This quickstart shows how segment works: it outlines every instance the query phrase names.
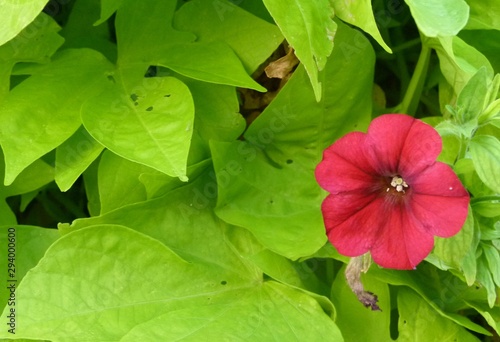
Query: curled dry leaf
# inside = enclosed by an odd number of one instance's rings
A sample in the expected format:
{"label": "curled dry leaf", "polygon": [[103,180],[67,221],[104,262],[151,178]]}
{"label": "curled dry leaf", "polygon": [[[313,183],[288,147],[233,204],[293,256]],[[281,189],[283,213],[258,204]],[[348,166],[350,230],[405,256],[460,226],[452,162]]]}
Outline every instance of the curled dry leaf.
{"label": "curled dry leaf", "polygon": [[352,258],[346,268],[345,273],[347,283],[351,289],[355,294],[360,302],[366,307],[370,307],[372,311],[382,311],[378,305],[378,297],[371,292],[365,290],[361,280],[361,272],[366,272],[370,265],[370,261],[371,257],[367,254]]}
{"label": "curled dry leaf", "polygon": [[299,61],[295,55],[294,49],[289,47],[287,54],[277,60],[272,62],[265,68],[265,72],[268,78],[277,78],[282,79],[289,78],[294,68],[298,65]]}

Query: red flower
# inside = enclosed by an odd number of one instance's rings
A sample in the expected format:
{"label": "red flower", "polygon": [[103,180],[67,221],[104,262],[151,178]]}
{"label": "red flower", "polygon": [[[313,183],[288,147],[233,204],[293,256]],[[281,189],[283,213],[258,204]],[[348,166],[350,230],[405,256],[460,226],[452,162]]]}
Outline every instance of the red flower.
{"label": "red flower", "polygon": [[435,161],[442,148],[441,138],[435,129],[419,120],[403,114],[387,114],[373,120],[367,133],[353,132],[346,135],[325,150],[322,161],[315,170],[316,178],[321,187],[330,193],[321,205],[328,238],[341,254],[354,257],[370,251],[374,262],[386,268],[413,269],[430,253],[434,244],[434,235],[441,237],[450,237],[459,232],[465,221],[468,211],[469,195],[449,165]]}

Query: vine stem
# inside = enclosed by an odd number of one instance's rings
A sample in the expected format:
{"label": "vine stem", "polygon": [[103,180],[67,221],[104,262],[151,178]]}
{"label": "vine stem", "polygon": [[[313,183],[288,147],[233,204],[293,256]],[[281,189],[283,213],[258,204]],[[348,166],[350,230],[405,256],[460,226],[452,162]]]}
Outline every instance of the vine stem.
{"label": "vine stem", "polygon": [[405,113],[410,115],[414,115],[418,106],[421,95],[426,77],[431,53],[431,49],[425,44],[423,44],[416,66],[407,89],[403,99],[400,105],[400,112]]}

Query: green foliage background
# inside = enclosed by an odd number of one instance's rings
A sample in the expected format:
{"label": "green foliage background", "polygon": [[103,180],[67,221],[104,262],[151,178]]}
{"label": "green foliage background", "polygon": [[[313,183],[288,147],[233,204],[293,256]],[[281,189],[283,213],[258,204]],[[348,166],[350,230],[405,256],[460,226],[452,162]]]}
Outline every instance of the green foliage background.
{"label": "green foliage background", "polygon": [[[108,0],[0,1],[0,179],[0,267],[1,339],[68,341],[418,341],[500,341],[500,98],[500,3],[496,1],[366,0],[159,1]],[[362,278],[366,289],[377,294],[382,312],[373,312],[361,306],[342,275],[347,261],[326,240],[320,206],[326,194],[317,184],[313,174],[325,148],[347,132],[366,129],[373,116],[396,112],[411,114],[435,126],[445,142],[440,159],[453,167],[471,194],[470,214],[461,232],[450,239],[436,238],[435,249],[414,271],[386,270],[374,264]],[[290,44],[300,62],[283,87],[271,89],[261,70]],[[16,227],[15,335],[8,331],[9,261],[7,252],[9,227]],[[249,97],[269,100],[247,113]]]}

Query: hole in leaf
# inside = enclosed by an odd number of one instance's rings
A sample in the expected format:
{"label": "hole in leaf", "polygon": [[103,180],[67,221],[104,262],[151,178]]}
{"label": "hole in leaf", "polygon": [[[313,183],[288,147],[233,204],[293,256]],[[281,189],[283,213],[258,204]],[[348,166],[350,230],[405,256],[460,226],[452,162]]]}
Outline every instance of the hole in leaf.
{"label": "hole in leaf", "polygon": [[149,106],[151,107],[146,108],[146,111],[152,111],[153,110],[153,106]]}
{"label": "hole in leaf", "polygon": [[286,161],[287,164],[292,164],[293,162],[293,160],[289,159],[287,160]]}
{"label": "hole in leaf", "polygon": [[171,96],[171,94],[165,94],[164,97],[168,97],[167,98]]}
{"label": "hole in leaf", "polygon": [[227,281],[223,280],[225,281],[221,281],[221,285],[226,285],[227,283]]}
{"label": "hole in leaf", "polygon": [[138,95],[134,93],[133,92],[130,96],[131,100],[135,102],[138,100]]}

